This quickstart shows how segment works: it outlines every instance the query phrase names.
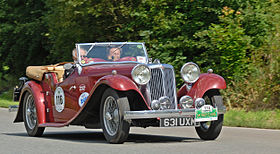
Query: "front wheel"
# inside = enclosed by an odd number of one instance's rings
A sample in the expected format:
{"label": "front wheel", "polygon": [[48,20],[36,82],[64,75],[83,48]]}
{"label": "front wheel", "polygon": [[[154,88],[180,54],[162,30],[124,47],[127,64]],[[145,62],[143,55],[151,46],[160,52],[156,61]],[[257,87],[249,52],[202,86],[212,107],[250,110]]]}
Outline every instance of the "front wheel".
{"label": "front wheel", "polygon": [[31,93],[27,92],[25,95],[23,103],[23,114],[24,124],[27,132],[29,136],[41,136],[43,133],[45,128],[43,127],[38,127],[37,113],[34,99],[33,95]]}
{"label": "front wheel", "polygon": [[101,126],[103,130],[104,135],[107,141],[111,143],[123,143],[127,138],[129,133],[130,127],[130,122],[126,120],[124,120],[124,111],[129,111],[130,109],[128,99],[125,97],[120,99],[118,93],[114,90],[110,88],[106,90],[105,91],[101,100],[100,112],[100,116]]}
{"label": "front wheel", "polygon": [[[222,129],[224,115],[222,114],[220,115],[218,115],[218,120],[209,122],[200,122],[200,126],[195,128],[198,135],[201,139],[206,140],[215,140],[219,135]],[[221,102],[222,100],[222,98],[219,92],[220,91],[214,90],[216,91],[212,90],[207,92],[206,93],[203,98],[205,99],[205,103],[214,107],[215,107],[217,102]]]}

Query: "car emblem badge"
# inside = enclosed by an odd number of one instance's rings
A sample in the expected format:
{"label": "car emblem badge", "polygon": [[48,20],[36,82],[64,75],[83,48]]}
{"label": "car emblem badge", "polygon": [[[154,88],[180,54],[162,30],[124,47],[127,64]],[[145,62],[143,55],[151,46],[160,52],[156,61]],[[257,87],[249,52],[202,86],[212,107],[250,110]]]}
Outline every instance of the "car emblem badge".
{"label": "car emblem badge", "polygon": [[85,84],[81,84],[79,87],[79,91],[82,93],[83,91],[84,93],[86,88]]}

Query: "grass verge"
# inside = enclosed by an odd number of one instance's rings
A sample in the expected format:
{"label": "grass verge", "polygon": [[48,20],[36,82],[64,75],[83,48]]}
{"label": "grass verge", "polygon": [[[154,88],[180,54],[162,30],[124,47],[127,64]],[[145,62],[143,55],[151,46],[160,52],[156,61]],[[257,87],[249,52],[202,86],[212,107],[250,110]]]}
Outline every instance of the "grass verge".
{"label": "grass verge", "polygon": [[8,108],[10,105],[18,105],[19,103],[20,102],[15,102],[11,100],[1,99],[0,97],[0,107]]}
{"label": "grass verge", "polygon": [[262,128],[276,129],[280,129],[280,110],[278,109],[270,111],[269,110],[259,111],[249,111],[233,109],[227,112],[226,113],[224,119],[224,125],[226,126],[243,127]]}
{"label": "grass verge", "polygon": [[10,91],[5,92],[0,95],[0,107],[4,107],[7,108],[11,105],[18,105],[19,103],[20,102],[16,102],[12,101],[12,96],[13,90],[8,90]]}

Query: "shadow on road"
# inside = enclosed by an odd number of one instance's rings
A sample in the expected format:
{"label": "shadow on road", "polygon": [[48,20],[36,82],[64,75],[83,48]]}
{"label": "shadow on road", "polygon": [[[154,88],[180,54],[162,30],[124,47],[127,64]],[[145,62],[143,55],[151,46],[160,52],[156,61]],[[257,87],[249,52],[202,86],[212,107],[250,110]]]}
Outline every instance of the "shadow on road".
{"label": "shadow on road", "polygon": [[202,142],[204,141],[197,138],[190,138],[174,136],[167,136],[153,135],[135,134],[129,134],[129,136],[126,142],[141,143],[170,143],[175,142],[173,143],[182,142]]}
{"label": "shadow on road", "polygon": [[[107,143],[104,136],[102,132],[97,132],[79,131],[73,132],[50,132],[44,133],[42,137],[38,137],[41,139],[46,139],[59,140],[75,142],[96,143]],[[184,142],[188,143],[195,142],[204,142],[204,141],[197,138],[190,138],[174,136],[164,136],[156,135],[136,134],[129,134],[129,136],[126,142],[127,143],[173,143]],[[23,137],[30,137],[25,133],[2,133],[6,135],[7,135]]]}

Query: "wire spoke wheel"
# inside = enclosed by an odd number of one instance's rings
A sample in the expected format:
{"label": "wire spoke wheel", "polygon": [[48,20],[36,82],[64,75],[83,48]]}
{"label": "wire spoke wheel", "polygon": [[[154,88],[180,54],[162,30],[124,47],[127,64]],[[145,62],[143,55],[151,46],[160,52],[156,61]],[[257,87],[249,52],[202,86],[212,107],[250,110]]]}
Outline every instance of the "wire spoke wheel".
{"label": "wire spoke wheel", "polygon": [[202,129],[204,132],[208,132],[207,131],[209,128],[211,124],[211,122],[210,121],[206,122],[200,122],[201,131]]}
{"label": "wire spoke wheel", "polygon": [[43,133],[45,128],[43,127],[38,127],[38,123],[37,112],[34,98],[32,94],[28,92],[25,95],[23,103],[23,118],[26,130],[29,136],[41,136]]}
{"label": "wire spoke wheel", "polygon": [[[200,126],[202,131],[207,132],[207,129],[208,131],[210,126],[211,126],[212,121],[209,121],[205,122],[200,122]],[[215,104],[211,102],[215,102],[214,101],[212,96],[210,99],[208,95],[206,95],[203,97],[205,101],[206,106],[207,105],[213,105],[211,106],[215,107]]]}
{"label": "wire spoke wheel", "polygon": [[104,91],[101,101],[100,110],[100,116],[101,126],[103,130],[104,135],[107,141],[111,143],[122,143],[127,139],[129,132],[130,126],[130,122],[125,120],[124,119],[124,111],[129,111],[130,109],[128,100],[126,97],[122,98],[120,98],[118,93],[114,90],[110,88],[109,88]]}
{"label": "wire spoke wheel", "polygon": [[117,103],[114,97],[110,96],[108,97],[107,97],[104,103],[103,113],[104,123],[106,129],[108,133],[108,134],[112,136],[116,134],[119,126],[119,122],[120,120],[118,108]]}
{"label": "wire spoke wheel", "polygon": [[29,95],[27,99],[26,106],[26,118],[27,124],[30,129],[33,129],[35,126],[37,121],[36,108],[34,102],[34,100],[32,96],[33,95]]}
{"label": "wire spoke wheel", "polygon": [[[212,140],[216,139],[219,135],[221,131],[223,123],[223,119],[224,115],[222,114],[220,115],[218,115],[218,120],[214,121],[200,122],[200,126],[195,128],[198,135],[201,139],[206,140]],[[222,102],[222,98],[220,95],[219,91],[215,90],[211,90],[207,92],[206,92],[203,98],[204,98],[206,106],[207,105],[211,105],[214,107],[216,107],[216,103],[218,102]]]}

